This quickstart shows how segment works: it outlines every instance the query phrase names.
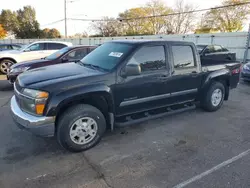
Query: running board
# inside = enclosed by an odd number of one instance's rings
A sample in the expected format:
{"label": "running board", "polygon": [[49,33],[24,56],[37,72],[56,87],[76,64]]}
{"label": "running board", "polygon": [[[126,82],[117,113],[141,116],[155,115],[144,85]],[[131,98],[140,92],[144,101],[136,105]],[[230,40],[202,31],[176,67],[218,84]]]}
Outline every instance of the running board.
{"label": "running board", "polygon": [[158,114],[156,115],[152,115],[148,114],[147,117],[142,118],[133,120],[133,119],[129,117],[125,119],[129,120],[126,122],[121,122],[123,123],[116,122],[115,125],[117,127],[123,127],[134,124],[137,124],[145,121],[154,119],[159,118],[170,115],[187,111],[192,110],[196,108],[196,105],[192,105],[190,106],[186,106],[180,109],[175,110],[171,109],[170,111],[163,113]]}

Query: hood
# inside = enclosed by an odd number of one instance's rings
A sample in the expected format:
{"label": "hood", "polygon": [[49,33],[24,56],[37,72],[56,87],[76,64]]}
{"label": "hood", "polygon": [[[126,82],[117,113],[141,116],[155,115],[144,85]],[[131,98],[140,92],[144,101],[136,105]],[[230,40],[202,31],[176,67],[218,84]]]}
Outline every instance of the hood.
{"label": "hood", "polygon": [[97,70],[96,70],[80,65],[76,63],[63,63],[65,64],[52,65],[40,68],[30,70],[23,73],[18,76],[18,80],[19,84],[23,87],[33,84],[41,82],[53,80],[57,79],[60,83],[60,79],[64,80],[66,79],[70,79],[70,77],[79,76],[85,77],[103,74],[104,73]]}
{"label": "hood", "polygon": [[38,60],[26,61],[15,64],[10,67],[11,69],[23,67],[28,67],[35,64],[41,63],[45,63],[50,61],[51,60],[41,59],[36,59]]}

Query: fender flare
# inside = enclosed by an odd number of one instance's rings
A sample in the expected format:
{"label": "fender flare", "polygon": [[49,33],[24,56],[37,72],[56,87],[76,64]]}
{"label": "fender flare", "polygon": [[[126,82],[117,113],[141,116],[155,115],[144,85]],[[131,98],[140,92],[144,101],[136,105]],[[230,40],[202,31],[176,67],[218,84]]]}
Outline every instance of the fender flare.
{"label": "fender flare", "polygon": [[45,111],[45,115],[48,116],[57,116],[58,112],[65,106],[73,102],[81,101],[85,98],[89,96],[98,94],[104,97],[108,105],[108,110],[110,113],[114,113],[114,106],[113,95],[110,88],[106,85],[100,84],[97,84],[93,85],[89,85],[82,87],[77,87],[69,89],[66,90],[55,95],[48,101],[46,110]]}

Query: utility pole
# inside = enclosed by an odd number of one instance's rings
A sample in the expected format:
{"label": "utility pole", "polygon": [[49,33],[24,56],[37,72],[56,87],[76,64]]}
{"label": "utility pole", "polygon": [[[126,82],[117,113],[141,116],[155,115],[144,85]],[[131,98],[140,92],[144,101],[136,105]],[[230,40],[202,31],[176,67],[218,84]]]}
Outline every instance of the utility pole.
{"label": "utility pole", "polygon": [[65,21],[65,38],[67,38],[67,2],[68,1],[64,0],[64,7],[65,19],[64,17]]}

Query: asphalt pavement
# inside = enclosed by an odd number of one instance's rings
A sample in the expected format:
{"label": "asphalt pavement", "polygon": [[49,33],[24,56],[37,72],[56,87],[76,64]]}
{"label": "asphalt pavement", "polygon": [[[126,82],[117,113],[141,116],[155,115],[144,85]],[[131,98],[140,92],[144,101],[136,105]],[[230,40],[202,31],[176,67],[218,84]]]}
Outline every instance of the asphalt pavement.
{"label": "asphalt pavement", "polygon": [[23,130],[19,130],[13,122],[10,116],[9,100],[13,94],[12,86],[5,81],[0,81],[0,188],[38,188],[42,187],[51,188],[141,188],[212,188],[246,188],[250,187],[250,108],[250,84],[240,83],[237,89],[233,90],[229,99],[218,112],[210,113],[198,109],[146,122],[121,129],[117,129],[113,132],[107,132],[100,144],[88,151],[75,154],[67,152],[59,146],[54,138],[47,139],[37,137]]}

